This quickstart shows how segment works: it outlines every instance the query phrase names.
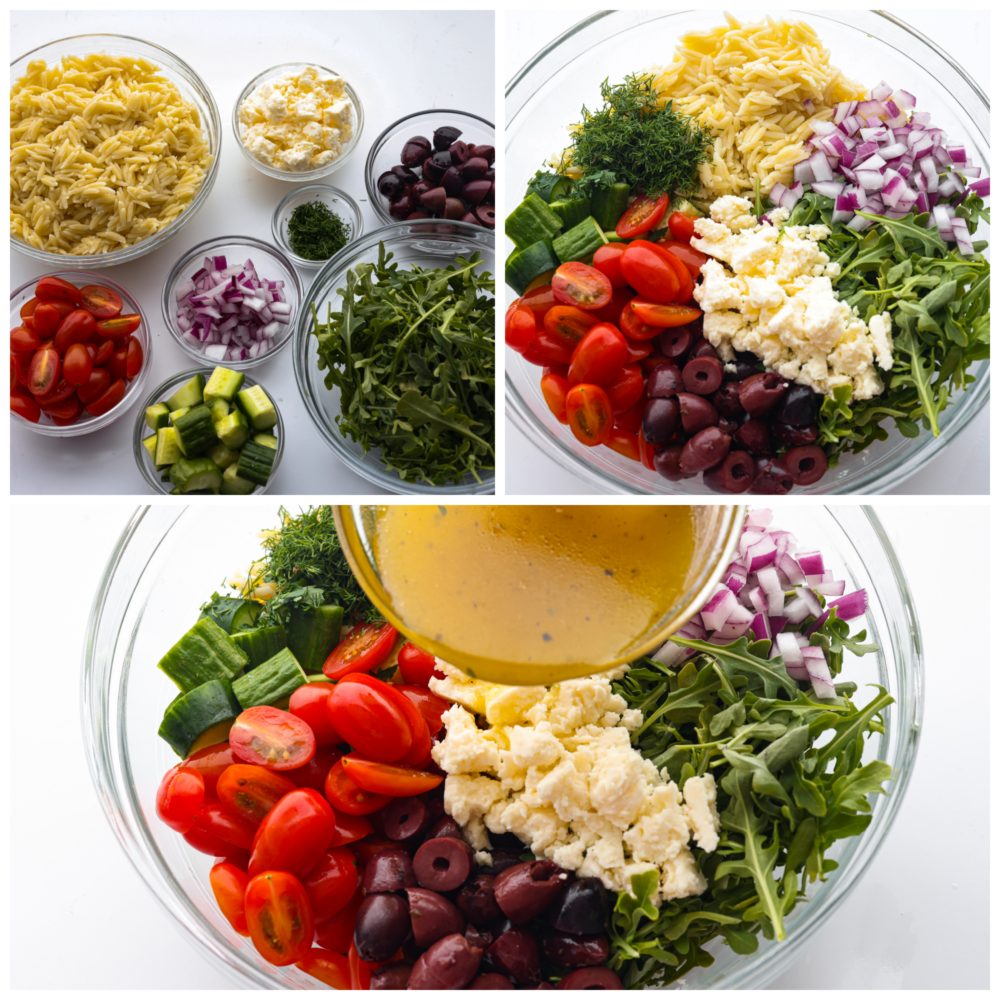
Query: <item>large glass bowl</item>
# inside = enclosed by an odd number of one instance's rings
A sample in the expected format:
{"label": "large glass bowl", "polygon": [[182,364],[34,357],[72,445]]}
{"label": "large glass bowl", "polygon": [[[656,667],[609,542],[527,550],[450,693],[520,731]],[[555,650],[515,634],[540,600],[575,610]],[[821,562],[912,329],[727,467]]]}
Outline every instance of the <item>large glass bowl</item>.
{"label": "large glass bowl", "polygon": [[[21,324],[20,311],[23,304],[33,298],[36,285],[42,277],[56,277],[82,288],[90,284],[102,285],[113,289],[123,301],[122,314],[138,314],[141,318],[140,327],[132,334],[142,347],[143,363],[140,372],[126,387],[125,395],[119,403],[97,418],[84,411],[75,424],[58,427],[44,412],[36,424],[11,411],[11,421],[33,432],[47,436],[61,438],[73,437],[91,433],[109,426],[130,410],[142,393],[152,366],[152,337],[147,318],[138,300],[119,284],[101,274],[70,270],[41,274],[10,292],[11,329]],[[47,259],[52,260],[54,255],[49,254]]]}
{"label": "large glass bowl", "polygon": [[[162,505],[138,509],[129,520],[108,562],[90,614],[82,670],[82,721],[89,764],[99,798],[116,837],[149,889],[211,960],[245,988],[323,988],[294,968],[278,969],[261,960],[249,940],[236,935],[215,904],[207,876],[214,859],[194,851],[155,816],[154,798],[162,776],[178,759],[156,733],[165,707],[176,694],[175,686],[154,665],[196,617],[198,605],[218,588],[220,579],[247,568],[259,553],[259,531],[278,523],[277,509],[238,503],[225,507]],[[822,548],[827,564],[846,578],[848,589],[867,587],[870,603],[865,626],[881,653],[846,657],[843,679],[859,683],[858,701],[875,693],[864,684],[881,683],[896,700],[885,712],[885,733],[869,738],[865,758],[884,758],[894,769],[887,796],[874,796],[872,823],[860,837],[838,841],[831,855],[840,865],[789,917],[785,942],[762,941],[756,954],[741,957],[717,942],[709,946],[717,956],[714,966],[689,973],[683,981],[688,988],[762,988],[792,964],[803,946],[811,944],[865,872],[894,821],[912,773],[922,717],[923,675],[920,629],[902,569],[882,527],[872,510],[857,506],[826,508],[809,505],[782,505],[779,524],[796,534],[803,548]],[[926,838],[922,828],[903,833],[915,842]]]}
{"label": "large glass bowl", "polygon": [[218,109],[212,93],[198,74],[179,57],[156,44],[129,36],[113,34],[77,35],[58,40],[30,51],[12,62],[10,69],[11,84],[25,74],[29,61],[44,60],[51,65],[66,56],[83,56],[102,52],[143,58],[155,63],[186,99],[195,105],[199,112],[201,126],[205,132],[212,158],[201,186],[191,203],[174,222],[152,237],[118,251],[103,254],[81,255],[56,254],[36,248],[12,236],[10,240],[11,250],[20,252],[50,267],[56,262],[62,267],[76,269],[100,268],[130,262],[160,247],[172,238],[195,216],[209,196],[218,174],[221,149],[221,122]]}
{"label": "large glass bowl", "polygon": [[[671,61],[677,38],[685,32],[710,29],[724,22],[723,12],[699,10],[676,13],[613,11],[592,16],[549,43],[513,77],[507,88],[505,111],[505,216],[517,206],[530,179],[546,160],[566,145],[566,127],[579,120],[580,106],[598,107],[602,80],[620,81],[628,74]],[[844,12],[795,12],[816,29],[835,66],[868,88],[883,79],[916,95],[919,110],[931,112],[933,125],[945,129],[951,143],[965,145],[986,176],[990,173],[989,101],[977,83],[932,41],[886,12],[856,10]],[[705,495],[701,475],[675,484],[604,447],[589,448],[579,443],[548,409],[539,386],[541,370],[509,349],[505,350],[507,412],[515,426],[546,455],[594,489],[607,493]],[[888,440],[871,445],[860,455],[846,455],[816,485],[794,488],[794,494],[842,494],[879,493],[901,484],[956,439],[989,399],[989,361],[975,362],[969,370],[977,381],[958,395],[941,416],[939,437],[923,431],[917,438],[904,438],[887,420]],[[738,10],[740,21],[759,21],[774,11]],[[975,239],[989,238],[989,225],[981,224]],[[505,305],[512,301],[515,293],[507,287]],[[505,254],[514,248],[507,240]]]}
{"label": "large glass bowl", "polygon": [[309,333],[313,324],[313,307],[321,323],[325,322],[328,309],[339,310],[342,298],[338,290],[345,287],[347,270],[364,263],[378,263],[380,242],[394,255],[393,261],[405,269],[415,265],[425,269],[449,266],[457,256],[467,257],[478,251],[482,260],[481,269],[496,274],[493,232],[466,223],[422,220],[399,223],[377,230],[350,244],[328,262],[314,279],[305,296],[296,327],[293,359],[296,381],[307,411],[325,442],[352,470],[382,489],[398,493],[444,495],[493,494],[495,474],[483,472],[479,483],[469,474],[458,484],[439,486],[405,482],[393,471],[387,471],[381,457],[381,448],[365,454],[361,446],[340,432],[335,419],[340,416],[340,392],[338,388],[326,389],[325,372],[318,368],[317,339]]}

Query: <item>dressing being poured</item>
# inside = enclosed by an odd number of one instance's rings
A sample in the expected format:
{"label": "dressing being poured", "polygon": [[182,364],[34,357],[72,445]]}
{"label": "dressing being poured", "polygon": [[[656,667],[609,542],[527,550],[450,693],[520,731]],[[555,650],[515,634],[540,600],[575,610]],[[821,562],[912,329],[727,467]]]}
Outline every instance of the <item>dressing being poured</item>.
{"label": "dressing being poured", "polygon": [[356,575],[378,607],[414,642],[476,677],[506,684],[544,684],[609,668],[647,651],[650,637],[690,604],[690,591],[706,561],[706,518],[698,514],[732,508],[694,508],[688,505],[568,506],[490,505],[385,505],[361,508],[362,538],[348,508],[339,508],[338,524]]}

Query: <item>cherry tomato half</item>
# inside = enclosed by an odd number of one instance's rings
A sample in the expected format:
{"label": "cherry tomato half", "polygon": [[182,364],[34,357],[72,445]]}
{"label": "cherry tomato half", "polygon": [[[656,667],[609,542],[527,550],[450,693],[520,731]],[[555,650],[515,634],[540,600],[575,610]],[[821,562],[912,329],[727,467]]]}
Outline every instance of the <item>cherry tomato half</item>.
{"label": "cherry tomato half", "polygon": [[638,436],[640,459],[642,465],[646,468],[651,470],[655,470],[654,458],[656,450],[656,447],[647,442],[640,428]]}
{"label": "cherry tomato half", "polygon": [[367,760],[354,754],[348,754],[343,759],[343,766],[349,777],[358,785],[368,791],[394,797],[407,797],[420,795],[440,785],[444,777],[407,767],[403,767]]}
{"label": "cherry tomato half", "polygon": [[570,387],[569,383],[566,378],[553,373],[543,374],[540,383],[540,387],[547,406],[560,423],[568,425],[568,419],[566,413],[566,395]]}
{"label": "cherry tomato half", "polygon": [[675,211],[670,216],[668,220],[668,227],[674,240],[689,243],[694,235],[694,229],[695,217],[687,215],[681,212]]}
{"label": "cherry tomato half", "polygon": [[249,850],[253,844],[256,827],[242,819],[233,815],[219,802],[214,800],[204,802],[192,828],[192,832],[200,830],[238,848]]}
{"label": "cherry tomato half", "polygon": [[65,316],[60,323],[54,337],[55,348],[62,354],[73,344],[84,343],[90,340],[95,331],[95,322],[93,316],[84,310],[78,309]]}
{"label": "cherry tomato half", "polygon": [[622,311],[620,318],[620,327],[624,335],[632,341],[647,341],[651,340],[663,332],[663,328],[643,323],[634,312],[631,307],[631,298],[629,303]]}
{"label": "cherry tomato half", "polygon": [[365,838],[374,832],[372,824],[361,816],[353,816],[334,809],[336,824],[335,832],[329,844],[330,848],[352,844]]}
{"label": "cherry tomato half", "polygon": [[39,398],[35,398],[41,409],[56,421],[64,421],[64,425],[75,422],[82,410],[78,399],[74,393],[61,399],[44,405]]}
{"label": "cherry tomato half", "polygon": [[20,306],[19,314],[22,320],[32,321],[31,320],[35,309],[39,303],[39,299],[37,297],[33,297]]}
{"label": "cherry tomato half", "polygon": [[399,684],[394,687],[414,704],[426,723],[429,731],[432,735],[436,735],[442,728],[442,716],[450,707],[450,702],[433,693],[426,687],[409,684]]}
{"label": "cherry tomato half", "polygon": [[619,321],[621,312],[635,294],[632,290],[626,286],[614,290],[610,302],[599,310],[593,311],[593,315],[602,321],[611,323],[620,327]]}
{"label": "cherry tomato half", "polygon": [[75,386],[84,385],[89,379],[94,365],[87,349],[88,345],[80,343],[75,343],[68,348],[63,359],[63,373],[66,381]]}
{"label": "cherry tomato half", "polygon": [[669,205],[669,199],[666,192],[657,199],[653,199],[643,195],[637,198],[629,207],[623,215],[616,226],[615,232],[620,238],[631,240],[651,230],[664,215]]}
{"label": "cherry tomato half", "polygon": [[567,413],[571,430],[575,437],[584,445],[593,446],[604,443],[609,437],[613,427],[614,417],[610,401],[604,389],[599,386],[585,383],[571,387],[567,395]]}
{"label": "cherry tomato half", "polygon": [[236,719],[230,731],[230,745],[234,753],[242,762],[254,764],[278,771],[285,771],[305,765],[316,752],[316,740],[311,728],[299,718],[285,711],[268,706],[256,706],[242,712]]}
{"label": "cherry tomato half", "polygon": [[206,796],[215,798],[218,779],[233,764],[244,763],[234,753],[228,742],[221,742],[203,748],[191,754],[183,761],[181,766],[198,771],[202,776],[205,783]]}
{"label": "cherry tomato half", "polygon": [[96,353],[93,363],[95,367],[103,366],[115,349],[114,341],[106,339],[96,345]]}
{"label": "cherry tomato half", "polygon": [[249,878],[246,872],[227,862],[223,862],[214,866],[210,872],[210,882],[217,904],[235,932],[245,937],[249,937],[249,929],[247,924],[245,908],[245,896]]}
{"label": "cherry tomato half", "polygon": [[677,303],[682,304],[690,302],[692,298],[694,286],[693,279],[687,267],[677,254],[672,253],[660,244],[651,244],[658,249],[664,259],[673,269],[678,282],[679,289],[676,299]]}
{"label": "cherry tomato half", "polygon": [[625,245],[621,243],[608,243],[598,248],[593,255],[593,267],[602,272],[610,281],[613,289],[617,290],[627,287],[627,282],[621,272],[620,263],[620,258],[625,249]]}
{"label": "cherry tomato half", "polygon": [[529,290],[520,299],[520,305],[529,308],[533,313],[537,323],[541,323],[548,310],[558,304],[552,290],[551,284],[546,284]]}
{"label": "cherry tomato half", "polygon": [[585,383],[604,386],[615,379],[619,375],[628,355],[628,348],[623,334],[612,324],[601,323],[591,329],[579,343],[573,353],[567,380],[570,386]]}
{"label": "cherry tomato half", "polygon": [[135,332],[141,324],[141,317],[137,314],[126,314],[107,319],[98,320],[96,324],[96,331],[103,336],[115,339],[120,339]]}
{"label": "cherry tomato half", "polygon": [[371,759],[394,763],[405,757],[412,748],[412,736],[407,715],[397,704],[395,695],[390,686],[367,675],[349,675],[335,686],[328,699],[328,712],[332,726],[352,747]]}
{"label": "cherry tomato half", "polygon": [[603,385],[612,405],[613,412],[617,415],[629,410],[642,397],[645,383],[642,371],[638,364],[624,364],[619,374],[611,381]]}
{"label": "cherry tomato half", "polygon": [[330,770],[343,755],[341,751],[328,747],[317,747],[316,753],[310,761],[303,766],[283,772],[297,787],[308,787],[323,793],[327,776]]}
{"label": "cherry tomato half", "polygon": [[124,397],[126,390],[124,381],[120,378],[111,384],[107,390],[93,402],[86,405],[87,412],[93,416],[100,416],[107,412],[120,403]]}
{"label": "cherry tomato half", "polygon": [[114,380],[124,380],[127,376],[127,343],[115,348],[105,363],[105,367],[109,372]]}
{"label": "cherry tomato half", "polygon": [[126,376],[128,380],[132,380],[140,373],[143,363],[143,352],[142,347],[138,339],[134,337],[130,337],[127,345],[126,360]]}
{"label": "cherry tomato half", "polygon": [[409,751],[401,758],[393,763],[410,767],[423,765],[429,756],[432,744],[431,736],[428,726],[416,706],[399,691],[398,687],[386,684],[368,675],[352,675],[344,681],[363,684],[384,694],[394,702],[396,707],[402,714],[409,729],[411,745]]}
{"label": "cherry tomato half", "polygon": [[105,319],[117,316],[123,308],[122,300],[116,292],[103,286],[90,285],[80,288],[81,305],[96,318]]}
{"label": "cherry tomato half", "polygon": [[32,329],[43,339],[54,335],[62,319],[63,315],[54,303],[43,303],[38,305],[31,317]]}
{"label": "cherry tomato half", "polygon": [[640,245],[633,243],[627,247],[620,260],[621,269],[629,284],[633,288],[641,295],[653,301],[668,303],[676,301],[679,289],[679,284],[673,266],[664,259],[666,251],[658,252],[649,245]]}
{"label": "cherry tomato half", "polygon": [[373,813],[387,805],[390,800],[390,796],[371,793],[357,785],[348,775],[340,759],[331,769],[327,777],[325,787],[325,796],[337,812],[342,812],[352,816],[364,816]]}
{"label": "cherry tomato half", "polygon": [[360,876],[357,861],[352,851],[346,847],[334,847],[324,853],[314,867],[302,881],[310,900],[315,921],[319,923],[327,920],[350,903],[359,886]]}
{"label": "cherry tomato half", "polygon": [[42,340],[34,329],[30,329],[24,326],[11,328],[10,335],[10,350],[16,352],[25,352],[38,350],[41,346]]}
{"label": "cherry tomato half", "polygon": [[[626,342],[628,349],[628,354],[627,363],[633,363],[641,361],[652,353],[653,349],[653,345],[648,341],[635,340],[626,335]],[[625,332],[624,327],[622,329],[623,335]]]}
{"label": "cherry tomato half", "polygon": [[330,723],[327,711],[327,703],[332,687],[328,682],[318,681],[305,684],[294,691],[290,697],[288,711],[308,724],[312,730],[316,739],[317,746],[332,746],[343,742]]}
{"label": "cherry tomato half", "polygon": [[323,948],[339,955],[346,956],[352,942],[356,915],[364,898],[363,890],[360,886],[351,901],[330,919],[316,925],[315,932],[315,942]]}
{"label": "cherry tomato half", "polygon": [[407,642],[401,649],[398,655],[398,666],[403,679],[409,684],[427,686],[432,676],[443,680],[444,675],[436,666],[436,659],[434,655],[421,649],[411,642]]}
{"label": "cherry tomato half", "polygon": [[265,871],[249,880],[245,897],[246,918],[251,939],[259,954],[272,964],[278,966],[290,965],[305,959],[311,949],[315,928],[310,902],[303,886],[296,877],[286,872]]}
{"label": "cherry tomato half", "polygon": [[56,384],[48,393],[36,397],[36,401],[43,409],[65,400],[74,394],[76,387],[68,381],[65,377],[61,377]]}
{"label": "cherry tomato half", "polygon": [[35,294],[39,300],[59,300],[70,303],[75,307],[79,307],[81,302],[80,289],[74,285],[57,277],[49,276],[41,278],[35,287]]}
{"label": "cherry tomato half", "polygon": [[77,395],[81,403],[85,407],[96,400],[107,390],[111,383],[111,375],[106,369],[94,366],[87,382],[77,387]]}
{"label": "cherry tomato half", "polygon": [[614,429],[605,444],[617,453],[631,460],[639,462],[640,460],[638,433]]}
{"label": "cherry tomato half", "polygon": [[661,240],[658,244],[666,249],[684,264],[693,280],[697,279],[701,273],[701,267],[710,259],[707,255],[683,242],[672,240]]}
{"label": "cherry tomato half", "polygon": [[505,318],[505,344],[520,353],[533,341],[536,331],[536,318],[532,310],[521,305],[521,300],[515,300],[508,309]]}
{"label": "cherry tomato half", "polygon": [[36,352],[30,363],[28,377],[28,388],[34,396],[43,396],[53,389],[58,381],[61,369],[61,364],[59,356],[55,350],[43,349]]}
{"label": "cherry tomato half", "polygon": [[254,841],[248,873],[253,877],[265,871],[287,871],[301,879],[305,878],[318,862],[326,850],[336,830],[336,820],[330,804],[320,793],[310,788],[296,788],[282,797],[261,822]]}
{"label": "cherry tomato half", "polygon": [[662,328],[667,328],[680,326],[690,323],[699,318],[702,314],[701,310],[694,307],[683,305],[660,304],[656,302],[649,301],[637,296],[632,302],[631,308],[640,321]]}
{"label": "cherry tomato half", "polygon": [[156,794],[155,805],[157,814],[162,821],[173,830],[184,833],[193,826],[205,800],[205,783],[201,774],[195,770],[178,765],[168,771],[162,780]]}
{"label": "cherry tomato half", "polygon": [[297,787],[292,781],[278,773],[258,765],[234,764],[219,777],[216,792],[219,800],[230,813],[257,827],[280,800]]}
{"label": "cherry tomato half", "polygon": [[558,301],[568,305],[573,305],[583,309],[599,309],[610,301],[612,294],[611,282],[604,274],[593,267],[577,261],[572,261],[559,265],[552,279],[552,293]]}
{"label": "cherry tomato half", "polygon": [[596,315],[574,306],[558,305],[548,311],[545,315],[542,328],[538,332],[534,345],[536,350],[554,362],[568,365],[571,359],[573,350],[586,333],[590,329],[599,321]]}
{"label": "cherry tomato half", "polygon": [[389,655],[398,635],[397,630],[389,623],[383,623],[381,626],[367,623],[354,626],[329,655],[323,667],[323,673],[328,677],[335,680],[351,673],[362,673],[376,666]]}
{"label": "cherry tomato half", "polygon": [[347,957],[322,948],[315,947],[310,949],[304,958],[296,963],[297,967],[307,974],[336,990],[351,990],[350,966]]}

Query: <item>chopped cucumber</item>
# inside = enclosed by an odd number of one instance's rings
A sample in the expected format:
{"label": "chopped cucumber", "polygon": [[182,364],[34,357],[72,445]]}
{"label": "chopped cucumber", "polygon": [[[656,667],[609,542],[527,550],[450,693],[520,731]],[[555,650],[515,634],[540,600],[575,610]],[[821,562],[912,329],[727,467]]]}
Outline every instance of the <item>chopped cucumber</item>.
{"label": "chopped cucumber", "polygon": [[682,198],[670,206],[670,213],[677,212],[697,218],[705,217],[705,213],[696,205],[692,201]]}
{"label": "chopped cucumber", "polygon": [[209,404],[217,399],[221,399],[231,403],[237,392],[243,384],[245,376],[240,372],[217,366],[210,377],[204,389],[204,402]]}
{"label": "chopped cucumber", "polygon": [[563,225],[562,219],[537,195],[532,193],[528,195],[516,209],[508,215],[505,224],[505,232],[519,250],[525,249],[542,240],[549,239],[561,230]]}
{"label": "chopped cucumber", "polygon": [[191,409],[191,407],[183,407],[169,413],[168,420],[170,425],[175,426],[177,419],[187,414]]}
{"label": "chopped cucumber", "polygon": [[256,385],[236,393],[237,405],[245,413],[250,426],[259,431],[267,430],[277,424],[277,414],[273,404],[261,386]]}
{"label": "chopped cucumber", "polygon": [[564,230],[570,229],[589,217],[591,213],[588,199],[576,197],[577,198],[565,198],[550,202],[549,208],[561,218]]}
{"label": "chopped cucumber", "polygon": [[281,624],[237,632],[230,637],[249,657],[248,670],[260,665],[288,646],[285,628]]}
{"label": "chopped cucumber", "polygon": [[205,376],[199,373],[194,376],[165,401],[168,408],[171,412],[186,407],[191,407],[203,402],[203,393],[205,385]]}
{"label": "chopped cucumber", "polygon": [[272,704],[290,696],[293,691],[307,682],[304,671],[290,649],[285,648],[232,683],[232,690],[244,710],[255,706]]}
{"label": "chopped cucumber", "polygon": [[184,693],[214,679],[230,680],[241,674],[249,658],[211,618],[199,619],[174,645],[159,662],[158,667],[171,678]]}
{"label": "chopped cucumber", "polygon": [[343,609],[335,605],[323,605],[309,610],[291,607],[286,625],[287,644],[307,673],[320,671],[326,659],[340,641],[343,618]]}
{"label": "chopped cucumber", "polygon": [[217,465],[220,470],[224,470],[234,463],[238,461],[239,456],[239,452],[231,449],[223,443],[219,442],[207,452],[207,456]]}
{"label": "chopped cucumber", "polygon": [[224,495],[247,495],[253,493],[256,484],[238,476],[238,463],[232,463],[224,470],[222,479],[221,492]]}
{"label": "chopped cucumber", "polygon": [[572,188],[572,183],[570,179],[563,175],[548,172],[538,171],[530,183],[525,194],[525,198],[534,193],[548,203],[566,197]]}
{"label": "chopped cucumber", "polygon": [[277,438],[273,435],[265,433],[258,433],[253,436],[253,441],[258,444],[264,447],[270,448],[277,451],[278,445]]}
{"label": "chopped cucumber", "polygon": [[236,476],[261,486],[265,486],[270,476],[276,454],[275,450],[260,445],[250,440],[242,448],[239,460],[236,466]]}
{"label": "chopped cucumber", "polygon": [[169,417],[169,409],[164,403],[160,402],[148,407],[145,412],[145,421],[148,427],[154,432],[167,425]]}
{"label": "chopped cucumber", "polygon": [[514,250],[507,259],[505,266],[505,280],[519,295],[523,295],[530,283],[537,277],[558,267],[560,261],[553,248],[553,240],[544,239],[524,249]]}
{"label": "chopped cucumber", "polygon": [[201,455],[218,442],[218,438],[210,409],[205,404],[200,404],[174,420],[179,445],[184,455],[190,458]]}
{"label": "chopped cucumber", "polygon": [[169,705],[159,728],[159,734],[182,759],[191,752],[192,747],[202,734],[219,723],[235,719],[241,712],[241,706],[230,683],[225,680],[213,679],[184,693]]}
{"label": "chopped cucumber", "polygon": [[182,456],[174,427],[161,427],[157,432],[156,450],[154,460],[157,467],[166,467],[177,461]]}
{"label": "chopped cucumber", "polygon": [[142,443],[149,455],[151,461],[155,463],[155,459],[157,439],[157,434],[154,434],[142,439]]}
{"label": "chopped cucumber", "polygon": [[200,458],[182,458],[173,464],[170,470],[170,480],[178,490],[184,493],[190,493],[197,490],[220,488],[222,483],[222,475],[219,469],[211,459],[204,457]]}
{"label": "chopped cucumber", "polygon": [[618,182],[607,188],[598,189],[590,198],[591,212],[602,230],[614,230],[628,207],[628,200],[630,191],[628,183]]}
{"label": "chopped cucumber", "polygon": [[596,250],[607,242],[604,232],[593,217],[588,217],[582,222],[553,240],[553,248],[556,254],[562,262],[587,260]]}
{"label": "chopped cucumber", "polygon": [[209,406],[213,421],[217,423],[224,419],[230,413],[230,408],[229,403],[223,399],[216,399]]}
{"label": "chopped cucumber", "polygon": [[230,449],[240,449],[249,438],[249,429],[246,417],[241,410],[235,410],[215,425],[215,431],[220,440]]}

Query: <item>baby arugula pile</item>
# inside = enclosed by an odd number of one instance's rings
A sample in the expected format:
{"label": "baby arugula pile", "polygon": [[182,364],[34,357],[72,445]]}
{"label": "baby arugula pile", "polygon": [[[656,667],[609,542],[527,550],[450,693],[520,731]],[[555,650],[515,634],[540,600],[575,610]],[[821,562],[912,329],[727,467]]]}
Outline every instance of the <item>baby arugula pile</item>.
{"label": "baby arugula pile", "polygon": [[[751,642],[744,637],[726,646],[683,638],[678,642],[698,652],[674,670],[649,657],[636,662],[613,689],[645,718],[631,740],[634,746],[682,787],[688,776],[714,774],[722,829],[718,848],[710,854],[693,847],[709,888],[702,895],[663,903],[658,909],[649,899],[656,887],[657,871],[632,876],[632,893],[620,892],[611,923],[612,966],[629,989],[664,985],[715,961],[704,945],[721,935],[733,951],[747,955],[758,948],[758,934],[781,941],[785,936],[784,918],[804,896],[807,885],[837,868],[837,861],[824,856],[835,841],[863,833],[872,819],[868,795],[880,792],[892,769],[882,760],[861,763],[865,735],[883,732],[882,712],[893,700],[883,688],[862,709],[854,706],[855,683],[836,683],[836,698],[816,701],[809,686],[791,680],[780,657],[769,659],[770,640]],[[865,641],[865,630],[849,637],[848,625],[833,612],[810,637],[810,644],[822,647],[834,679],[840,674],[845,650],[861,655],[878,649]]]}

